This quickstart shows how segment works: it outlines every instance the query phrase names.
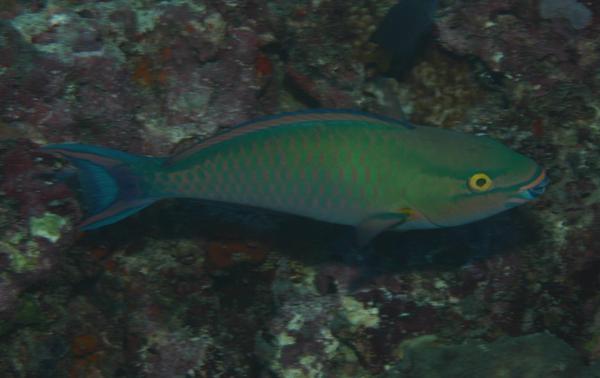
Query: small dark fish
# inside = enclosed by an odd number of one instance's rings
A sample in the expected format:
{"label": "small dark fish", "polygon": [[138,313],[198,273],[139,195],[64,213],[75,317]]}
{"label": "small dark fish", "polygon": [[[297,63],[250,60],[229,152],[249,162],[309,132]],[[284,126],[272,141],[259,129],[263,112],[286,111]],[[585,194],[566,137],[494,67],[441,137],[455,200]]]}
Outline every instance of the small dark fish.
{"label": "small dark fish", "polygon": [[400,0],[397,4],[392,7],[370,39],[377,44],[391,55],[391,74],[396,75],[400,75],[411,67],[416,57],[424,45],[431,33],[435,13],[437,4],[437,0]]}

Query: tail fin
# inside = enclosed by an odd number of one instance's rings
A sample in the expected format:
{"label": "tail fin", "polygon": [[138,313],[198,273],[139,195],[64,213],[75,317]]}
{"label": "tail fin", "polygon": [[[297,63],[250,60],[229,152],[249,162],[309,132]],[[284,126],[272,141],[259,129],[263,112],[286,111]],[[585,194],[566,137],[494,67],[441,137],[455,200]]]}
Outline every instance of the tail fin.
{"label": "tail fin", "polygon": [[158,198],[152,198],[144,191],[143,184],[139,175],[136,171],[139,166],[149,162],[151,158],[137,156],[114,150],[81,144],[56,144],[44,146],[41,151],[60,154],[65,157],[77,168],[83,199],[87,208],[88,216],[79,226],[81,230],[90,230],[114,223],[152,204]]}

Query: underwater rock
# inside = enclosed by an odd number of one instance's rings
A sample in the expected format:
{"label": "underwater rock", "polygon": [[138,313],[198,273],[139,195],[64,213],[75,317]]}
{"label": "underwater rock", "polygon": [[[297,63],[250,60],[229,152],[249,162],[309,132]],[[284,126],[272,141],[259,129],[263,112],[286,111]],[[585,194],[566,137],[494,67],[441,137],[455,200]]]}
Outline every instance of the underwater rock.
{"label": "underwater rock", "polygon": [[[532,97],[542,96],[566,83],[580,82],[594,70],[593,66],[600,61],[600,55],[591,52],[597,44],[594,37],[600,30],[600,25],[592,23],[583,32],[548,22],[532,23],[539,16],[538,8],[529,3],[514,1],[501,2],[493,1],[474,2],[458,1],[445,8],[436,23],[439,30],[439,40],[449,51],[463,55],[472,55],[483,61],[492,71],[500,73],[505,86],[520,86],[519,96],[525,99]],[[542,1],[540,7],[549,2]],[[585,15],[581,22],[586,24]],[[567,3],[579,4],[575,1]]]}
{"label": "underwater rock", "polygon": [[17,141],[0,141],[0,193],[0,276],[0,321],[3,325],[0,329],[0,334],[10,331],[12,327],[23,322],[16,309],[23,305],[21,296],[32,286],[39,283],[56,273],[59,268],[64,249],[73,243],[76,236],[73,226],[80,209],[73,196],[73,192],[63,183],[50,181],[57,170],[51,163],[42,159],[34,144],[25,140]]}
{"label": "underwater rock", "polygon": [[582,29],[588,26],[592,19],[593,14],[585,5],[575,0],[542,0],[540,2],[539,9],[541,17],[546,19],[561,18],[568,20],[571,25],[576,29]]}
{"label": "underwater rock", "polygon": [[300,4],[296,2],[279,2],[267,5],[266,23],[272,25],[273,41],[267,45],[279,49],[282,53],[276,58],[284,63],[285,72],[280,83],[285,95],[279,109],[291,110],[308,107],[356,108],[360,97],[360,89],[368,78],[369,74],[363,62],[374,60],[375,43],[371,42],[371,37],[387,13],[397,2],[396,0],[375,1],[371,0],[352,3],[336,1],[311,2]]}
{"label": "underwater rock", "polygon": [[[535,374],[589,373],[600,370],[600,238],[600,182],[598,75],[600,3],[577,1],[440,1],[432,45],[402,81],[382,77],[390,62],[376,53],[370,37],[397,0],[373,1],[213,1],[142,2],[54,0],[0,3],[0,277],[0,369],[7,377],[69,374],[73,376],[127,376],[179,374],[238,376],[382,376],[385,372],[419,376],[476,367],[498,373],[488,357],[491,350],[502,363],[513,368],[516,361]],[[373,249],[382,262],[373,274],[335,260],[324,241],[311,239],[331,226],[296,221],[293,233],[270,229],[259,234],[232,220],[216,225],[201,207],[182,200],[164,203],[112,228],[82,235],[73,228],[82,216],[76,193],[57,174],[65,162],[36,154],[37,145],[49,142],[86,142],[150,155],[164,154],[259,114],[314,106],[355,107],[408,118],[415,122],[493,136],[546,166],[552,185],[538,202],[485,222],[462,228],[384,236]],[[539,7],[551,4],[582,4],[592,15],[581,11],[575,19],[557,20]],[[596,364],[588,369],[581,362],[582,357]],[[548,362],[541,353],[556,357]]]}
{"label": "underwater rock", "polygon": [[0,102],[7,110],[3,116],[9,127],[21,126],[28,137],[44,143],[56,141],[57,130],[62,130],[61,140],[90,140],[130,151],[167,154],[180,140],[214,133],[218,127],[229,126],[244,121],[255,114],[259,88],[255,66],[258,53],[257,33],[247,26],[230,26],[215,7],[189,4],[126,7],[111,3],[82,3],[56,2],[53,7],[43,7],[19,14],[0,26],[8,37],[0,40],[0,49],[7,52],[2,58]]}
{"label": "underwater rock", "polygon": [[491,343],[477,343],[473,342],[457,345],[440,345],[426,340],[407,347],[402,361],[384,375],[386,377],[473,377],[477,376],[494,377],[514,376],[523,377],[554,377],[558,378],[579,377],[593,377],[593,370],[584,365],[583,361],[577,352],[562,340],[548,333],[539,333],[520,337],[500,339]]}

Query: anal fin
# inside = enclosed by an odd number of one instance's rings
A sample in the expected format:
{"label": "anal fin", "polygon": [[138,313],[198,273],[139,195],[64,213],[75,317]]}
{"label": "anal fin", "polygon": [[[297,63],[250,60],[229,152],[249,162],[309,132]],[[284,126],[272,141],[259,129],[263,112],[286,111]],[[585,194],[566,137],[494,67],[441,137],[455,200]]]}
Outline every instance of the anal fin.
{"label": "anal fin", "polygon": [[410,216],[410,209],[403,209],[402,211],[395,213],[391,212],[387,213],[380,213],[370,216],[359,223],[356,229],[356,237],[358,248],[364,248],[376,237],[383,232],[394,228],[406,222]]}

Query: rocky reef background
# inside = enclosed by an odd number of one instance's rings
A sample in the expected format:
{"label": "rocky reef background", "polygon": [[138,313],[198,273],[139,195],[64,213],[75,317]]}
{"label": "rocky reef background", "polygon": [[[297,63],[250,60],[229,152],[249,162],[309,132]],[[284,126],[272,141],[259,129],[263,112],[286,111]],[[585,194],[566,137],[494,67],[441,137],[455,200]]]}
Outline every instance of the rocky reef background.
{"label": "rocky reef background", "polygon": [[[0,376],[5,377],[462,377],[600,377],[600,2],[571,0],[439,1],[431,40],[407,73],[394,76],[389,52],[369,40],[395,1],[338,1],[185,0],[169,1],[5,0],[0,2]],[[74,228],[83,213],[70,180],[56,179],[70,170],[64,162],[38,153],[40,144],[67,141],[90,143],[158,156],[258,115],[309,107],[355,108],[407,118],[416,123],[489,134],[546,166],[553,184],[540,200],[511,212],[466,227],[383,236],[374,247],[380,261],[377,273],[363,279],[364,271],[331,252],[331,242],[345,229],[294,218],[226,209],[206,209],[206,205],[180,201],[164,202],[111,227],[83,234]]]}

